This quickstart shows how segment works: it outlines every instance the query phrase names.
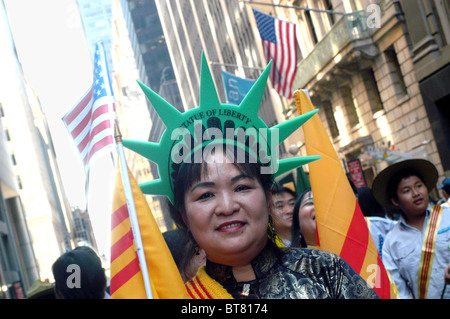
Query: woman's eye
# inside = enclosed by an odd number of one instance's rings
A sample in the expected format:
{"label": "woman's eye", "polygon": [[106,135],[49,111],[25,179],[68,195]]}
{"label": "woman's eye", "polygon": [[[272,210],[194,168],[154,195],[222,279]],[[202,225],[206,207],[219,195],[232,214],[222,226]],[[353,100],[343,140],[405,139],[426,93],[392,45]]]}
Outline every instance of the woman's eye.
{"label": "woman's eye", "polygon": [[248,190],[246,189],[250,189],[250,187],[246,185],[240,185],[238,186],[237,186],[235,190],[238,192]]}
{"label": "woman's eye", "polygon": [[198,197],[198,200],[202,200],[207,199],[213,197],[213,194],[210,192],[206,192],[202,194]]}

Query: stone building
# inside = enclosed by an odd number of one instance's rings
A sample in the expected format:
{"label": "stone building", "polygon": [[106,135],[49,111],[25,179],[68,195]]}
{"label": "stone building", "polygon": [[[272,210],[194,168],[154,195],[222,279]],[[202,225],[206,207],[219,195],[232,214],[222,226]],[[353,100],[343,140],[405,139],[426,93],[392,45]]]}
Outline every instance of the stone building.
{"label": "stone building", "polygon": [[[448,4],[443,1],[403,1],[389,0],[379,1],[357,0],[336,1],[330,0],[297,0],[280,2],[296,6],[330,11],[321,12],[280,8],[270,9],[276,14],[290,18],[294,15],[298,22],[299,42],[302,59],[298,66],[294,89],[300,88],[309,90],[314,105],[320,109],[319,113],[345,169],[349,161],[359,160],[362,166],[366,185],[371,186],[374,176],[387,165],[409,158],[426,158],[437,166],[441,181],[449,167],[449,153],[450,137],[448,131],[448,102],[446,111],[444,106],[449,96],[448,78],[449,48],[447,44],[449,16]],[[292,105],[292,115],[296,116],[296,108]]]}

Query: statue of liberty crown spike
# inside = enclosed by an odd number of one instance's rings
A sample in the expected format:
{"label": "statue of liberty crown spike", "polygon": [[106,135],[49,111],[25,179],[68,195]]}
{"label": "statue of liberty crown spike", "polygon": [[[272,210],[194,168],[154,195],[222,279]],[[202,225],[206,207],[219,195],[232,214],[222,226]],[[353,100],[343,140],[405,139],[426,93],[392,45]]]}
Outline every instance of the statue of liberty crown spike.
{"label": "statue of liberty crown spike", "polygon": [[[174,181],[180,168],[184,163],[191,162],[199,163],[204,159],[203,154],[208,150],[219,147],[232,147],[236,150],[245,150],[253,159],[258,160],[266,171],[276,177],[288,171],[321,158],[321,156],[307,156],[282,159],[278,159],[278,146],[283,141],[317,112],[317,110],[296,117],[270,128],[257,116],[260,106],[271,66],[271,61],[239,105],[225,104],[220,103],[210,71],[204,54],[202,54],[200,91],[199,106],[182,113],[145,85],[138,81],[143,91],[166,126],[159,143],[123,139],[123,145],[157,164],[158,168],[159,178],[139,185],[144,194],[165,195],[174,205]],[[239,151],[236,151],[239,163]]]}

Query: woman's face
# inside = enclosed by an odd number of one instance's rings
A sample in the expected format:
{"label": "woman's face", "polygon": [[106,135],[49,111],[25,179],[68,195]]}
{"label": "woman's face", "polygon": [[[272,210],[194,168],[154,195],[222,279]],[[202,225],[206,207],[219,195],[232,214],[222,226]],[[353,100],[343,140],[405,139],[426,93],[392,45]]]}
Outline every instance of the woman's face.
{"label": "woman's face", "polygon": [[222,153],[211,154],[209,159],[206,173],[186,191],[184,199],[185,203],[184,219],[188,227],[198,244],[205,250],[207,258],[216,263],[232,266],[239,266],[248,264],[265,246],[267,239],[267,229],[269,208],[265,190],[256,179],[242,173],[234,164],[227,161]]}
{"label": "woman's face", "polygon": [[303,236],[304,236],[305,240],[308,245],[317,245],[316,228],[315,209],[313,199],[312,192],[308,192],[310,193],[305,194],[302,200],[299,210],[299,222],[301,231]]}

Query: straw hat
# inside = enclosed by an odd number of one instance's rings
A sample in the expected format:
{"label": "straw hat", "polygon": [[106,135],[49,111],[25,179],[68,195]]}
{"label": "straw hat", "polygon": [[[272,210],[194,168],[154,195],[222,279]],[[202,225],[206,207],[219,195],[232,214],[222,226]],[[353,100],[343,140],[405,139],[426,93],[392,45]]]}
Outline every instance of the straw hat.
{"label": "straw hat", "polygon": [[394,206],[388,193],[388,185],[392,178],[394,176],[399,172],[406,169],[414,171],[422,177],[424,183],[430,192],[436,185],[438,178],[438,173],[434,165],[429,161],[422,159],[409,159],[411,160],[406,160],[390,165],[378,174],[374,180],[372,185],[372,189],[375,199],[383,206],[389,208],[398,208]]}

